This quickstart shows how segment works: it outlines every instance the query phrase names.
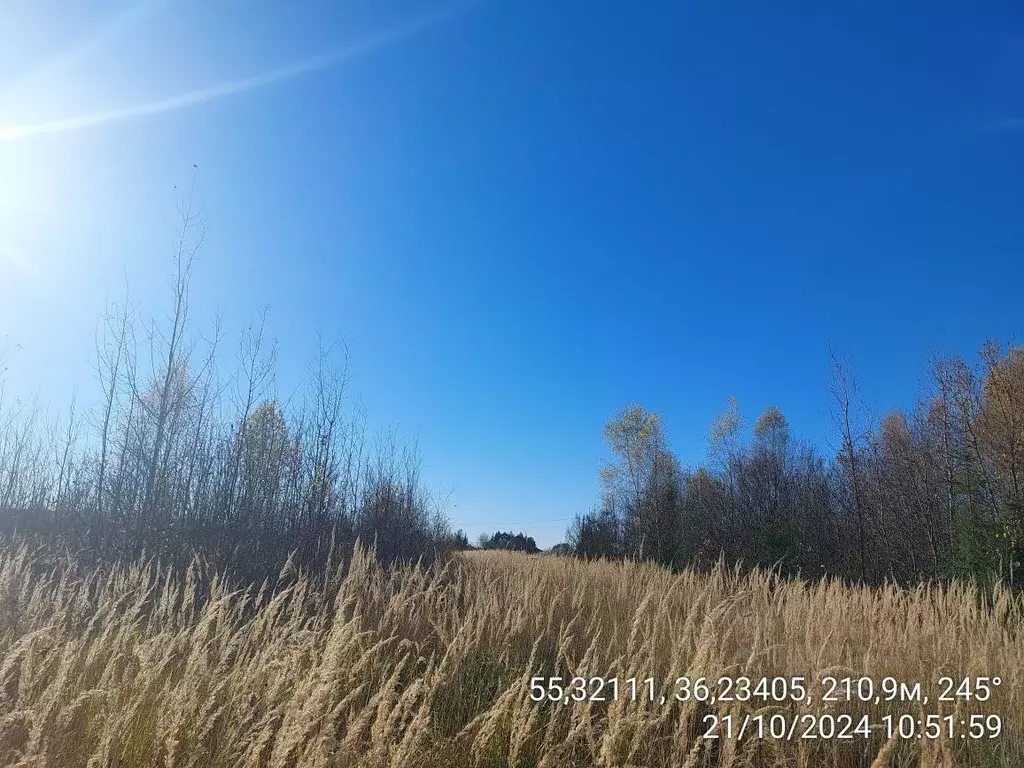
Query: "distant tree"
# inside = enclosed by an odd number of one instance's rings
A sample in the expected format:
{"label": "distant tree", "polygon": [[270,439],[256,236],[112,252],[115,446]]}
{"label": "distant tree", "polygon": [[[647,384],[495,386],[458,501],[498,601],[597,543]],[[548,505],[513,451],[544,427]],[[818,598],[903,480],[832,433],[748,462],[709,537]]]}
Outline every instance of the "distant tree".
{"label": "distant tree", "polygon": [[605,440],[613,455],[613,461],[606,465],[601,475],[606,501],[606,509],[621,513],[619,527],[625,552],[630,557],[655,560],[667,564],[673,563],[679,543],[679,505],[681,497],[681,479],[678,463],[668,448],[661,417],[637,404],[629,404],[606,424],[603,431]]}
{"label": "distant tree", "polygon": [[740,492],[752,534],[751,561],[766,565],[781,563],[784,568],[796,567],[799,561],[799,535],[795,520],[799,510],[794,508],[794,480],[791,454],[791,441],[788,423],[777,406],[770,405],[755,422],[751,446],[739,462]]}
{"label": "distant tree", "polygon": [[586,558],[614,558],[622,556],[624,551],[621,520],[615,509],[615,500],[606,496],[601,506],[596,510],[587,514],[577,515],[567,531],[567,539],[574,553],[578,556]]}
{"label": "distant tree", "polygon": [[488,550],[501,550],[518,551],[533,554],[540,552],[533,537],[527,536],[522,532],[516,533],[498,531],[489,537],[481,536],[481,548]]}
{"label": "distant tree", "polygon": [[739,450],[739,436],[744,426],[744,420],[736,396],[730,396],[727,401],[726,409],[712,421],[710,429],[710,438],[709,453],[720,469],[728,473],[729,463]]}
{"label": "distant tree", "polygon": [[989,341],[981,348],[983,406],[977,414],[975,431],[983,463],[990,467],[989,475],[995,494],[1003,501],[995,510],[992,522],[996,537],[996,548],[1000,575],[1014,583],[1020,563],[1024,556],[1024,347],[1012,347],[1004,354],[995,342]]}

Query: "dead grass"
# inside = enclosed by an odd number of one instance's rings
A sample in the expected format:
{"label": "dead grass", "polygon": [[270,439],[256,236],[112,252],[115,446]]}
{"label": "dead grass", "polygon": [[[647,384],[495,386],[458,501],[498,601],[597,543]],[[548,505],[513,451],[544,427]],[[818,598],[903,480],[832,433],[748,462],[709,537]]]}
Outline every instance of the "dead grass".
{"label": "dead grass", "polygon": [[[42,572],[25,547],[0,546],[0,766],[275,766],[807,766],[1024,766],[1024,600],[999,589],[988,604],[974,587],[853,589],[834,583],[784,582],[765,572],[742,576],[724,569],[675,576],[655,567],[476,552],[439,569],[384,571],[359,550],[347,573],[319,580],[295,573],[276,586],[231,593],[197,565],[179,580],[149,564],[109,572],[85,571],[68,561]],[[993,740],[888,740],[876,731],[869,740],[709,740],[698,738],[706,714],[830,713],[955,714],[951,704],[880,703],[718,704],[656,700],[537,704],[528,697],[531,676],[652,677],[667,684],[679,677],[802,675],[813,681],[826,673],[876,678],[890,675],[935,694],[938,676],[999,675],[1003,681],[990,702],[960,704],[955,715],[996,712],[1004,716],[1003,734]]]}

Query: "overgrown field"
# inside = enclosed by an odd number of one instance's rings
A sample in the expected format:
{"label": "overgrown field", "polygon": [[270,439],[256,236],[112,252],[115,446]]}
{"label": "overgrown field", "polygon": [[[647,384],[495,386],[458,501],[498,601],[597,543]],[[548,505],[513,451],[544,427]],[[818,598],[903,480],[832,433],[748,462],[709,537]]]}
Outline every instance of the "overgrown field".
{"label": "overgrown field", "polygon": [[[786,582],[762,572],[744,576],[725,569],[675,575],[654,567],[476,552],[434,569],[382,570],[368,553],[357,550],[349,568],[321,578],[286,571],[276,586],[230,592],[197,564],[180,579],[144,563],[114,572],[86,571],[68,560],[43,564],[23,546],[0,547],[0,766],[69,766],[721,766],[1024,765],[1024,601],[1001,590],[985,596],[972,587],[853,589],[837,583]],[[757,714],[869,714],[877,724],[885,714],[1003,715],[1002,732],[998,738],[889,740],[876,729],[868,739],[702,739],[707,714]],[[674,682],[681,677],[802,676],[808,678],[810,703],[676,701]],[[656,678],[656,700],[631,701],[623,682],[619,699],[565,703],[531,701],[532,676]],[[824,703],[816,680],[861,675],[921,684],[930,702]],[[940,676],[1000,676],[1001,682],[988,702],[938,703]]]}

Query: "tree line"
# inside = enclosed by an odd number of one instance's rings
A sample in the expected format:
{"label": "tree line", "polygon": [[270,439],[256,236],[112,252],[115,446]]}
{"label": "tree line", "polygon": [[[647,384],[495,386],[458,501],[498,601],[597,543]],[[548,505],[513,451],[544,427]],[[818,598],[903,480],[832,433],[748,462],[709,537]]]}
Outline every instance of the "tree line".
{"label": "tree line", "polygon": [[684,469],[670,450],[661,417],[637,404],[628,405],[604,427],[604,437],[614,458],[601,472],[602,498],[594,510],[575,519],[566,534],[575,554],[586,557],[625,557],[655,561],[674,568],[707,564],[722,557],[726,562],[778,567],[785,573],[813,577],[829,575],[871,584],[889,580],[905,583],[938,578],[969,577],[1021,585],[1024,554],[1024,347],[985,343],[973,364],[957,356],[933,361],[928,389],[911,410],[891,412],[875,424],[865,417],[849,368],[833,357],[830,384],[837,449],[828,456],[792,434],[786,417],[772,405],[753,422],[750,439],[744,440],[744,420],[735,399],[712,425],[707,463]]}
{"label": "tree line", "polygon": [[[266,310],[229,346],[217,318],[204,333],[196,328],[189,300],[195,260],[203,245],[204,230],[186,199],[172,261],[166,318],[147,318],[128,298],[107,308],[99,324],[93,361],[101,395],[95,407],[83,411],[73,398],[66,416],[51,420],[33,403],[5,400],[0,377],[0,531],[19,531],[74,549],[83,560],[133,560],[145,554],[181,566],[199,552],[213,565],[250,580],[274,576],[289,557],[298,566],[320,567],[362,539],[386,562],[432,558],[470,546],[464,532],[452,532],[443,514],[443,498],[423,487],[416,448],[400,444],[393,432],[367,440],[364,412],[350,398],[346,350],[322,343],[300,389],[282,400],[276,392],[276,347],[268,338]],[[596,509],[576,517],[558,554],[651,560],[676,568],[716,561],[770,566],[811,577],[833,575],[869,583],[972,576],[1020,585],[1024,537],[1024,347],[986,343],[973,363],[957,357],[933,361],[929,388],[913,409],[890,413],[875,424],[865,418],[849,368],[833,358],[831,389],[837,450],[827,455],[792,434],[784,414],[772,405],[754,421],[749,439],[736,401],[712,424],[708,462],[685,469],[672,453],[660,415],[635,404],[627,406],[603,428],[613,459],[601,472],[602,494]],[[479,541],[481,547],[536,552],[533,537],[500,531]],[[227,372],[221,366],[229,348],[235,363]]]}

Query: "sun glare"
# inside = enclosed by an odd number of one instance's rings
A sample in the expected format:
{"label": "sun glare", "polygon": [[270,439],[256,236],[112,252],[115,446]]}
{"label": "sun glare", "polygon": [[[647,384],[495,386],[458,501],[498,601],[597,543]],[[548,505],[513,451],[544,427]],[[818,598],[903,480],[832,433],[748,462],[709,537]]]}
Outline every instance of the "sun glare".
{"label": "sun glare", "polygon": [[87,200],[75,201],[75,188],[84,168],[84,161],[80,156],[82,147],[45,141],[27,142],[0,142],[0,281],[24,280],[43,271],[60,268],[58,264],[42,265],[33,255],[40,250],[32,245],[45,242],[60,243],[67,228],[91,203]]}

